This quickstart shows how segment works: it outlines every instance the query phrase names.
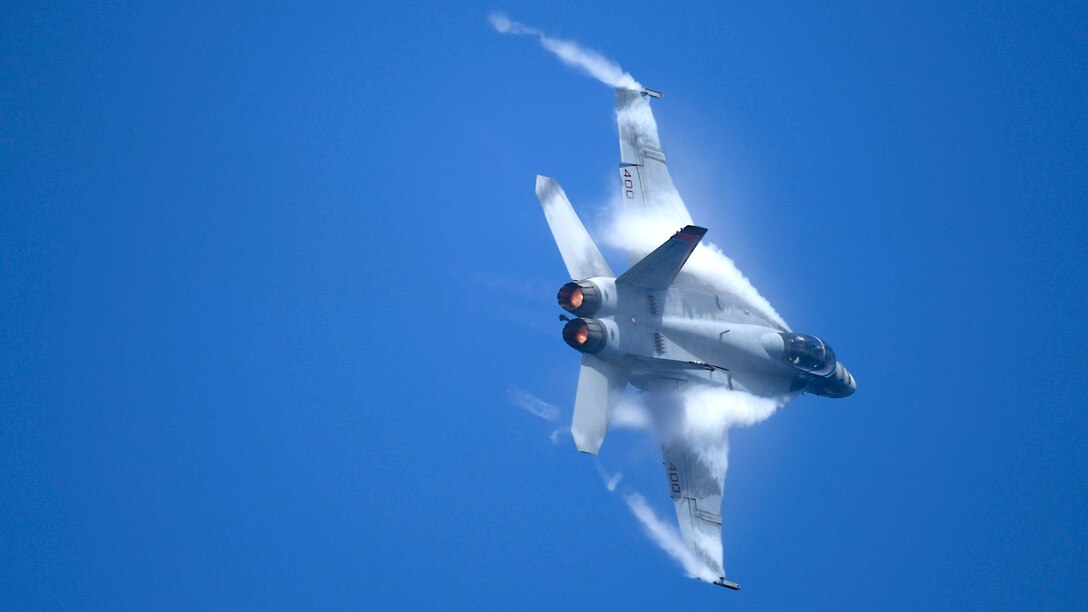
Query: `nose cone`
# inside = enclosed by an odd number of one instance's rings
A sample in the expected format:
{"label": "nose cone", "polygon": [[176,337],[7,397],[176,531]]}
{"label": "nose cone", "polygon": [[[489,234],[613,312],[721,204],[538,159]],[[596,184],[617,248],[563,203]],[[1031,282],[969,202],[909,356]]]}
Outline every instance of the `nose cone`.
{"label": "nose cone", "polygon": [[806,392],[830,398],[844,398],[853,394],[857,388],[856,382],[848,370],[839,361],[830,375],[813,379],[806,388]]}
{"label": "nose cone", "polygon": [[845,367],[840,365],[842,371],[842,375],[845,382],[846,390],[843,396],[844,397],[851,395],[857,390],[857,385],[852,375]]}
{"label": "nose cone", "polygon": [[833,375],[818,383],[815,382],[809,387],[814,389],[817,394],[835,398],[844,398],[853,394],[857,388],[856,382],[851,374],[841,362],[837,364]]}
{"label": "nose cone", "polygon": [[763,347],[769,356],[776,359],[780,358],[784,355],[785,349],[785,345],[782,336],[777,333],[772,332],[763,335],[760,340]]}

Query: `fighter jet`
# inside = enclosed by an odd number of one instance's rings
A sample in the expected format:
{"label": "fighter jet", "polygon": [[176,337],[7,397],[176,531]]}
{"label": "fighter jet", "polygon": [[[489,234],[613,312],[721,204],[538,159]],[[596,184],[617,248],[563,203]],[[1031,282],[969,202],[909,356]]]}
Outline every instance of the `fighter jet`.
{"label": "fighter jet", "polygon": [[[535,190],[571,280],[558,289],[558,305],[577,318],[563,317],[562,339],[582,356],[571,430],[578,451],[594,455],[600,450],[616,406],[629,383],[647,396],[647,402],[666,405],[695,385],[722,388],[787,403],[803,392],[833,398],[850,396],[857,383],[829,345],[817,336],[793,332],[769,305],[753,291],[722,291],[723,283],[707,282],[706,276],[686,272],[685,265],[708,230],[693,223],[672,182],[650,109],[650,98],[662,97],[654,90],[616,90],[616,109],[620,146],[619,180],[625,207],[663,223],[675,223],[675,233],[650,253],[632,253],[632,264],[623,274],[615,275],[555,180],[538,175]],[[725,473],[706,461],[683,439],[661,440],[666,479],[684,542],[719,578],[711,583],[738,591],[739,584],[725,579],[721,549],[721,500]]]}

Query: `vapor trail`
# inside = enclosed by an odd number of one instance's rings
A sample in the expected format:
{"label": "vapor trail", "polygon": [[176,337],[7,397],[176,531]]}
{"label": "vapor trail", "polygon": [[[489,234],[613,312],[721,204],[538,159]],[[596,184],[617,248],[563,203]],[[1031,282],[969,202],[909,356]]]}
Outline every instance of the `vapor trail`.
{"label": "vapor trail", "polygon": [[598,53],[584,48],[574,42],[551,37],[539,30],[512,20],[500,13],[491,13],[489,20],[496,31],[506,34],[532,36],[537,37],[543,47],[554,54],[565,63],[582,71],[603,83],[615,88],[642,89],[641,85],[628,73],[623,70],[619,65]]}
{"label": "vapor trail", "polygon": [[647,503],[643,497],[637,493],[632,493],[624,496],[625,501],[633,514],[642,524],[648,536],[661,548],[682,566],[689,577],[696,578],[712,583],[718,579],[719,575],[693,553],[682,539],[675,528],[661,520]]}
{"label": "vapor trail", "polygon": [[617,472],[614,474],[610,474],[600,461],[599,459],[595,457],[595,463],[598,473],[609,492],[614,492],[619,483],[623,477],[622,472]]}
{"label": "vapor trail", "polygon": [[[559,408],[541,399],[526,391],[516,388],[509,388],[507,392],[507,398],[510,403],[541,419],[553,423],[559,423],[561,419],[561,413]],[[570,428],[566,425],[560,425],[551,432],[549,438],[553,444],[558,444],[565,433],[569,437]]]}
{"label": "vapor trail", "polygon": [[559,418],[559,409],[555,406],[538,398],[522,389],[512,388],[507,391],[508,400],[513,404],[542,419],[552,422],[557,422]]}

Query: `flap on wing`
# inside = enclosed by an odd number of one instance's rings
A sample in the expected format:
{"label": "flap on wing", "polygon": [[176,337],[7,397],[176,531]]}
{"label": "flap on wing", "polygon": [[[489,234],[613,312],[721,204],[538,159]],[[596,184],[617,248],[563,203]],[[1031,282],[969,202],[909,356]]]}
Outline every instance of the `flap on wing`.
{"label": "flap on wing", "polygon": [[633,266],[616,280],[617,284],[625,284],[651,290],[664,289],[671,284],[698,244],[707,231],[705,228],[689,225],[678,232],[667,241]]}
{"label": "flap on wing", "polygon": [[537,175],[536,184],[536,191],[555,241],[571,279],[580,280],[600,276],[612,277],[613,273],[574,210],[562,189],[553,179]]}
{"label": "flap on wing", "polygon": [[627,383],[628,373],[619,366],[604,361],[590,354],[583,354],[571,430],[577,449],[582,452],[597,455],[608,428],[616,404],[619,400]]}

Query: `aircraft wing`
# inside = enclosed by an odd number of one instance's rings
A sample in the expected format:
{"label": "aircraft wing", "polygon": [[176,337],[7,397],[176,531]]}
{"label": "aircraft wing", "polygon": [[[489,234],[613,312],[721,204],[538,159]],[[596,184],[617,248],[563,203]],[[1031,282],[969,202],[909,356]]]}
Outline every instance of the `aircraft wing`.
{"label": "aircraft wing", "polygon": [[717,576],[725,577],[723,565],[721,505],[725,472],[717,473],[702,460],[693,445],[682,439],[677,439],[662,447],[665,471],[676,513],[682,539],[696,556]]}
{"label": "aircraft wing", "polygon": [[643,379],[643,385],[650,385],[646,400],[658,424],[656,428],[661,445],[666,481],[676,514],[681,539],[697,560],[704,565],[706,571],[697,573],[698,577],[724,580],[721,508],[728,454],[727,430],[715,423],[708,422],[705,410],[693,409],[684,398],[688,390],[664,378],[658,381]]}
{"label": "aircraft wing", "polygon": [[645,91],[616,89],[616,113],[619,133],[621,160],[619,171],[622,191],[627,206],[650,212],[662,222],[666,222],[677,228],[693,224],[691,217],[673,184],[661,146],[655,121],[650,108],[650,94]]}
{"label": "aircraft wing", "polygon": [[[662,240],[672,231],[693,224],[691,216],[672,181],[661,145],[656,123],[650,107],[650,98],[661,97],[656,91],[616,89],[616,114],[619,134],[621,162],[619,168],[622,196],[627,212],[632,212],[643,225],[640,230],[660,231]],[[783,330],[790,329],[787,324],[729,260],[714,282],[708,284],[707,279],[680,271],[676,278],[679,283],[705,289],[728,299],[719,308],[733,311],[747,320]],[[635,265],[654,249],[656,244],[630,242],[627,246],[631,264]],[[631,238],[636,238],[645,231],[633,231]]]}

